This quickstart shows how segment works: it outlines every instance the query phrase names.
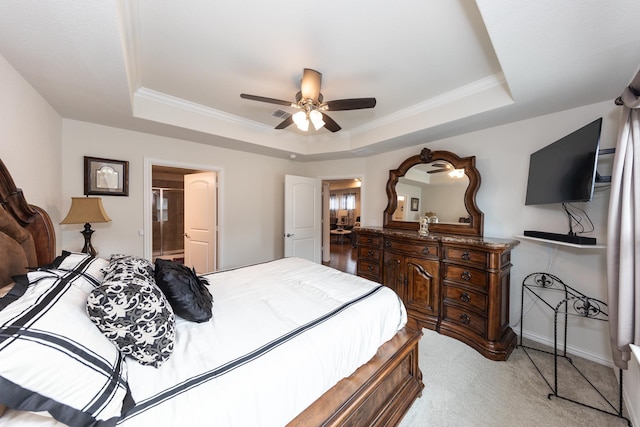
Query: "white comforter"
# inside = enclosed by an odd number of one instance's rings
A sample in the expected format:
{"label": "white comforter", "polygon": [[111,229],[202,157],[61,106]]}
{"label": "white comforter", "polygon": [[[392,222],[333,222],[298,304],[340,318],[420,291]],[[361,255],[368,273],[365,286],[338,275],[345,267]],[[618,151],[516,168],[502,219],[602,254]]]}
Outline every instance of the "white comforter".
{"label": "white comforter", "polygon": [[213,317],[208,323],[196,324],[178,318],[176,346],[171,358],[157,369],[128,360],[129,384],[137,405],[119,423],[123,427],[159,426],[283,426],[341,379],[348,376],[374,356],[378,348],[406,324],[406,311],[400,300],[393,291],[376,283],[301,259],[286,258],[271,262],[207,275],[214,300]]}

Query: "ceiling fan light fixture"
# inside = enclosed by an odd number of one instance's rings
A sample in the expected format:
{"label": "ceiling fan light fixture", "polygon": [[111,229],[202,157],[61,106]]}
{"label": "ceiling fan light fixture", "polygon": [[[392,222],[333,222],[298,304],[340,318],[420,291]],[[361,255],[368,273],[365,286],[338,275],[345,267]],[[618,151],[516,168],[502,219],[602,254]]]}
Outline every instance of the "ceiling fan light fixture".
{"label": "ceiling fan light fixture", "polygon": [[325,123],[322,117],[322,113],[316,110],[312,110],[309,114],[309,117],[315,129],[315,130],[319,130],[321,128],[325,125]]}
{"label": "ceiling fan light fixture", "polygon": [[277,129],[284,129],[295,123],[298,129],[307,132],[310,120],[316,130],[324,128],[331,132],[336,132],[342,129],[325,111],[342,111],[374,108],[376,104],[376,98],[361,98],[341,99],[325,102],[321,91],[322,73],[305,67],[301,81],[300,90],[296,93],[294,102],[243,93],[239,94],[241,98],[256,101],[285,106],[301,110],[301,112],[287,117],[274,128]]}
{"label": "ceiling fan light fixture", "polygon": [[460,178],[464,177],[465,173],[464,169],[452,169],[448,174],[450,177],[455,178]]}
{"label": "ceiling fan light fixture", "polygon": [[307,131],[309,126],[309,120],[308,120],[306,112],[302,111],[299,111],[292,116],[294,122],[298,128],[302,131]]}

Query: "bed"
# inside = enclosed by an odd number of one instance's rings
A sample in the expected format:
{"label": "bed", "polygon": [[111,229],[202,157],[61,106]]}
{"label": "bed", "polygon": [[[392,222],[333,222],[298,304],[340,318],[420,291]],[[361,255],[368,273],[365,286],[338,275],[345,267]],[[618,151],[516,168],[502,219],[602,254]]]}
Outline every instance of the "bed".
{"label": "bed", "polygon": [[[162,337],[174,337],[169,355],[157,366],[141,363],[121,353],[89,319],[86,303],[105,282],[104,272],[114,262],[72,253],[56,254],[54,229],[45,211],[27,203],[0,160],[0,260],[6,286],[0,289],[0,334],[0,404],[8,407],[0,419],[0,426],[17,424],[39,426],[64,425],[55,418],[71,425],[135,426],[148,425],[239,425],[338,426],[397,425],[424,387],[418,364],[418,342],[422,333],[406,326],[406,311],[396,294],[379,284],[301,259],[289,258],[205,275],[213,302],[213,317],[208,321],[194,322],[175,315],[172,330],[163,330]],[[42,267],[27,272],[26,265]]]}

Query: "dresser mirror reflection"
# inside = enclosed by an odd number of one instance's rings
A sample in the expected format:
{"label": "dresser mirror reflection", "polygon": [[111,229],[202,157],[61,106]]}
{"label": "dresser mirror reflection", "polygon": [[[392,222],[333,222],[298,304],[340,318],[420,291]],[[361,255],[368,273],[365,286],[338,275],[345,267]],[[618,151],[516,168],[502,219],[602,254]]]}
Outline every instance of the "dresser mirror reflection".
{"label": "dresser mirror reflection", "polygon": [[430,217],[429,232],[476,236],[483,236],[483,214],[476,205],[476,195],[481,181],[479,171],[475,168],[475,156],[461,158],[450,151],[433,151],[424,147],[419,154],[408,158],[396,169],[390,170],[386,190],[388,198],[388,203],[383,215],[384,227],[405,230],[418,230],[420,217]]}

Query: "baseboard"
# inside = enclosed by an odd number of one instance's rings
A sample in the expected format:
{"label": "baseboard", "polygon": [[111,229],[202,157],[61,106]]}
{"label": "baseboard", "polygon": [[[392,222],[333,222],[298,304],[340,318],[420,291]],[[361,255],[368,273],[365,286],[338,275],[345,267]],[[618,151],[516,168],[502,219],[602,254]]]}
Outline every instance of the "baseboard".
{"label": "baseboard", "polygon": [[628,369],[624,374],[624,384],[623,391],[625,406],[629,415],[629,419],[634,427],[640,427],[640,401],[639,397],[640,393],[640,347],[632,345],[632,354]]}
{"label": "baseboard", "polygon": [[[566,350],[569,354],[609,367],[614,368],[615,366],[612,360],[605,358],[600,355],[588,352],[583,349],[568,345]],[[528,339],[533,341],[553,348],[553,339],[525,331],[524,331],[522,333],[523,338]],[[520,332],[519,328],[514,330],[518,336],[518,344],[520,341]]]}

